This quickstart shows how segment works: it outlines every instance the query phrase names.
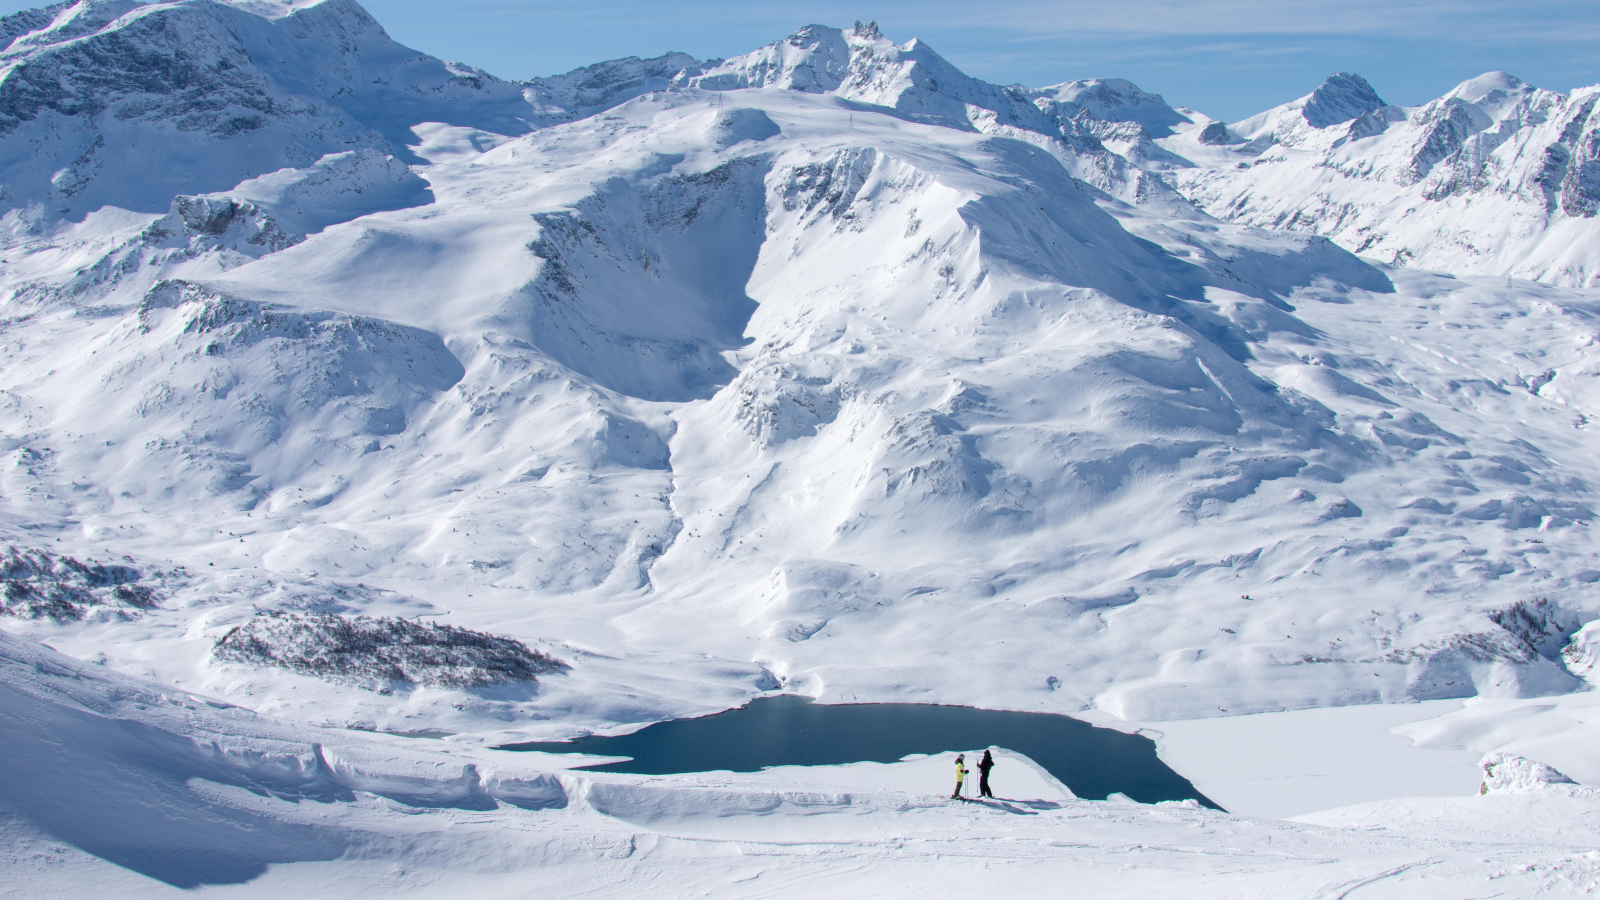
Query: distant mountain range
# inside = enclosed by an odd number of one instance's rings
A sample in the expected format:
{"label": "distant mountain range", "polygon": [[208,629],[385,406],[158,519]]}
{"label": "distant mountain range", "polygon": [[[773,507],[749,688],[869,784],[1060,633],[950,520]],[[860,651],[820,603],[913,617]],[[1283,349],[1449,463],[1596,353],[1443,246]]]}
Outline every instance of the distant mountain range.
{"label": "distant mountain range", "polygon": [[[1306,97],[1238,123],[1220,123],[1114,78],[1006,88],[966,76],[922,42],[892,43],[874,25],[814,26],[732,60],[624,59],[520,83],[400,47],[352,0],[304,3],[90,0],[5,17],[0,65],[0,533],[18,558],[118,563],[160,574],[159,592],[134,605],[79,585],[65,561],[16,581],[3,624],[120,669],[302,718],[401,731],[601,728],[726,707],[766,690],[1072,712],[1093,706],[1131,720],[1438,697],[1562,693],[1583,684],[1561,652],[1596,613],[1592,418],[1598,414],[1594,90],[1557,94],[1488,74],[1417,110],[1391,107],[1359,76],[1338,74]],[[569,666],[499,693],[314,679],[316,637],[356,613],[387,623],[439,615],[487,647],[501,635]],[[219,657],[230,632],[262,644]],[[277,624],[234,632],[261,611]]]}

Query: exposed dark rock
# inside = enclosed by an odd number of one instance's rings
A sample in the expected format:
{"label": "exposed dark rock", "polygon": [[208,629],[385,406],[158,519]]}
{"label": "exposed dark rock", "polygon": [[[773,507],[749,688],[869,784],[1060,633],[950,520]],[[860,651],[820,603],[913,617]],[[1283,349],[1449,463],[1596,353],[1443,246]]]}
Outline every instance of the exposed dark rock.
{"label": "exposed dark rock", "polygon": [[1359,75],[1336,72],[1314,91],[1304,106],[1302,113],[1308,123],[1317,128],[1324,128],[1354,119],[1363,114],[1386,105],[1367,81]]}
{"label": "exposed dark rock", "polygon": [[140,570],[131,566],[80,561],[70,556],[58,557],[43,551],[6,547],[0,558],[0,614],[29,619],[51,618],[59,622],[82,620],[93,608],[100,607],[124,612],[149,610],[160,606],[160,597],[154,586],[138,583],[144,578]]}
{"label": "exposed dark rock", "polygon": [[276,667],[327,680],[348,682],[373,690],[422,685],[455,688],[476,688],[505,683],[536,682],[537,676],[566,670],[568,665],[518,641],[447,625],[425,624],[397,618],[266,612],[227,632],[214,645],[215,660]]}

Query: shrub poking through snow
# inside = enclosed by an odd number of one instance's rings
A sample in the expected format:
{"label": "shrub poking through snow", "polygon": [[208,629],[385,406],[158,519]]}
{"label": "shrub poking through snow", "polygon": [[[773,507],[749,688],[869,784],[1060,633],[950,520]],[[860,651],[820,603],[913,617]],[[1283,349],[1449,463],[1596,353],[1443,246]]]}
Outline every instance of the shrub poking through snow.
{"label": "shrub poking through snow", "polygon": [[121,611],[153,609],[160,604],[154,588],[138,583],[142,578],[141,570],[128,566],[81,562],[72,557],[57,557],[44,551],[20,549],[8,546],[0,556],[0,614],[31,619],[49,618],[60,622],[81,620],[95,607]]}
{"label": "shrub poking through snow", "polygon": [[475,688],[504,683],[535,682],[538,675],[564,671],[566,664],[518,641],[447,625],[423,624],[399,618],[265,612],[226,633],[214,645],[213,655],[216,660],[277,667],[328,680],[348,681],[369,689],[422,685],[453,688]]}
{"label": "shrub poking through snow", "polygon": [[1525,645],[1529,651],[1528,659],[1536,655],[1555,660],[1577,627],[1575,615],[1543,598],[1519,601],[1507,608],[1489,614],[1490,619]]}
{"label": "shrub poking through snow", "polygon": [[1541,789],[1550,784],[1575,784],[1572,780],[1551,766],[1503,751],[1495,751],[1484,756],[1480,762],[1484,777],[1479,791],[1480,795],[1496,792],[1522,792]]}

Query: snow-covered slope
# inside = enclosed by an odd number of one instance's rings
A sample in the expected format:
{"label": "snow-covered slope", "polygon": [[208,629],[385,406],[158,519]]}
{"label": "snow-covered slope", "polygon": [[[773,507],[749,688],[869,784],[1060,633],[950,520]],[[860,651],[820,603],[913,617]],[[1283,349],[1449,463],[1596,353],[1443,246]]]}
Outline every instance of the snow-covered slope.
{"label": "snow-covered slope", "polygon": [[312,4],[230,4],[208,0],[144,5],[116,0],[90,0],[19,13],[3,20],[1,128],[4,134],[0,171],[5,207],[76,219],[108,205],[141,212],[165,210],[172,196],[228,189],[248,178],[283,168],[308,166],[327,153],[372,148],[395,154],[414,141],[408,126],[430,120],[503,132],[516,131],[528,108],[519,88],[462,67],[452,67],[395,44],[359,5],[341,0]]}
{"label": "snow-covered slope", "polygon": [[1052,897],[1068,879],[1102,897],[1150,896],[1180,881],[1187,896],[1290,895],[1362,886],[1373,896],[1459,895],[1491,879],[1499,897],[1581,893],[1600,872],[1593,858],[1595,789],[1560,783],[1560,774],[1504,753],[1486,759],[1486,795],[1380,804],[1320,813],[1314,824],[1242,818],[1183,803],[1083,802],[1024,760],[1001,750],[994,779],[1004,800],[957,804],[939,796],[950,757],[734,774],[648,777],[560,771],[558,759],[296,724],[124,676],[0,633],[0,716],[9,724],[6,765],[0,772],[0,865],[8,892],[30,897],[174,897],[204,886],[207,895],[249,897],[514,896],[534,885],[549,894],[597,896],[830,896],[866,889],[885,897],[961,897],[998,888],[1021,897]]}
{"label": "snow-covered slope", "polygon": [[[1568,690],[1578,683],[1557,661],[1566,634],[1591,615],[1587,444],[1589,299],[1381,272],[1320,239],[1277,235],[1125,206],[1071,178],[1060,139],[1019,129],[995,136],[821,91],[684,89],[640,97],[612,111],[424,170],[433,201],[266,243],[203,224],[176,250],[178,210],[148,226],[103,209],[54,246],[20,248],[14,308],[10,428],[34,490],[7,494],[18,520],[199,571],[186,609],[154,612],[121,639],[82,625],[82,648],[160,657],[153,673],[403,731],[439,713],[460,729],[581,706],[564,728],[709,706],[780,683],[837,698],[919,698],[1068,711],[1095,706],[1140,719],[1387,699]],[[306,607],[387,612],[421,601],[467,625],[600,653],[540,694],[442,712],[446,699],[327,691],[294,695],[210,656],[211,642],[292,574],[343,598]],[[268,216],[340,199],[325,174],[338,160],[242,184],[228,195]],[[712,695],[614,680],[604,656],[677,668],[686,653],[721,660]],[[1477,340],[1474,323],[1504,331],[1508,312],[1528,323],[1512,351]],[[964,665],[949,665],[948,628],[965,634]],[[901,49],[855,33],[842,38],[891,57]],[[1421,329],[1397,356],[1395,328]]]}
{"label": "snow-covered slope", "polygon": [[173,195],[218,191],[284,167],[306,168],[328,153],[369,149],[414,161],[467,146],[480,150],[508,136],[594,112],[656,87],[696,60],[681,53],[650,60],[627,59],[523,83],[508,83],[469,66],[439,60],[398,45],[354,0],[204,0],[143,4],[121,0],[81,0],[0,18],[0,210],[33,208],[32,216],[77,218],[108,205],[141,212],[163,211]]}
{"label": "snow-covered slope", "polygon": [[1200,165],[1172,172],[1173,185],[1207,212],[1238,222],[1328,236],[1354,252],[1400,265],[1475,275],[1507,275],[1565,285],[1600,285],[1600,117],[1595,116],[1596,87],[1564,94],[1532,87],[1501,71],[1468,80],[1435,101],[1414,109],[1389,106],[1361,77],[1338,73],[1308,96],[1224,128],[1194,129],[1158,141],[1163,147]]}
{"label": "snow-covered slope", "polygon": [[[1215,220],[1173,193],[1242,141],[1276,141],[1257,159],[1317,145],[1328,117],[1389,115],[1348,82],[1233,131],[1117,80],[1005,89],[965,76],[923,44],[816,26],[730,61],[624,60],[515,86],[398,48],[349,0],[283,8],[189,0],[171,4],[78,5],[6,19],[15,71],[55,72],[79,99],[37,106],[0,138],[8,203],[1,230],[0,539],[13,548],[0,626],[115,670],[302,722],[478,742],[568,735],[725,708],[778,688],[833,700],[910,700],[1083,714],[1122,724],[1309,707],[1487,695],[1510,702],[1582,689],[1600,560],[1592,535],[1599,296],[1585,287],[1442,275],[1360,259],[1328,238]],[[351,641],[413,642],[397,675],[341,678],[306,660],[315,634],[345,634],[330,616],[368,616]],[[504,678],[446,650],[490,646],[539,662],[537,678]],[[91,166],[46,171],[69,134],[95,145]],[[253,104],[262,124],[224,134],[190,127]],[[147,73],[207,62],[170,91]],[[460,629],[436,654],[423,615]],[[68,196],[57,174],[96,172]]]}

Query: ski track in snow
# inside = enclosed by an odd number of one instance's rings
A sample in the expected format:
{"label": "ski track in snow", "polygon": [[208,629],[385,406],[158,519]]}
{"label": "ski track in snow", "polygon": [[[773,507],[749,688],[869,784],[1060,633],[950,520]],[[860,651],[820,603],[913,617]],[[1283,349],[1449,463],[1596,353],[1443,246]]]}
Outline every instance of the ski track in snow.
{"label": "ski track in snow", "polygon": [[[558,893],[967,894],[994,887],[1041,895],[1069,879],[1095,895],[1290,896],[1526,896],[1595,890],[1592,788],[1545,783],[1470,797],[1394,799],[1285,821],[1051,796],[1031,804],[953,805],[872,784],[945,777],[932,763],[660,778],[557,774],[563,763],[484,749],[719,711],[779,689],[834,702],[918,701],[1071,714],[1130,730],[1233,715],[1256,741],[1285,740],[1295,710],[1472,698],[1462,709],[1393,727],[1420,748],[1530,756],[1591,784],[1598,552],[1591,536],[1600,300],[1594,274],[1593,101],[1487,75],[1416,111],[1390,107],[1354,75],[1243,123],[1217,123],[1114,79],[1005,89],[966,77],[924,44],[817,26],[734,60],[629,59],[517,84],[399,47],[356,3],[95,3],[6,17],[0,112],[0,540],[6,542],[3,707],[19,738],[0,802],[13,843],[0,864],[23,897],[100,890],[133,897],[205,883],[243,895],[317,891],[508,894],[525,889],[529,868]],[[476,688],[318,677],[213,656],[217,640],[261,612],[415,618],[510,638],[565,664],[535,681]],[[1203,784],[1229,765],[1178,743]]]}

